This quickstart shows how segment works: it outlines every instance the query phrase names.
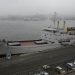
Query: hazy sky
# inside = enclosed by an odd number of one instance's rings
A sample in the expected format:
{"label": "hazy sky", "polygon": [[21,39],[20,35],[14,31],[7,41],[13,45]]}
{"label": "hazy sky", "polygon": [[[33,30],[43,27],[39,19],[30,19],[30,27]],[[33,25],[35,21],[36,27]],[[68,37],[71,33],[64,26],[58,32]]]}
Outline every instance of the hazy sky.
{"label": "hazy sky", "polygon": [[58,13],[71,15],[75,15],[75,0],[0,0],[0,15],[27,15],[31,14],[29,15],[34,14],[47,14],[52,13],[56,11]]}

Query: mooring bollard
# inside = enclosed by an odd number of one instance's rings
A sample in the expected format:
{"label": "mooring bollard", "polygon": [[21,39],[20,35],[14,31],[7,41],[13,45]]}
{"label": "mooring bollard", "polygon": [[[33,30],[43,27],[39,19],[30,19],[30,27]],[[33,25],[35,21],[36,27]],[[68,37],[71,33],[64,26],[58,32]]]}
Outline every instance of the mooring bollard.
{"label": "mooring bollard", "polygon": [[9,59],[7,60],[11,59],[11,53],[7,53],[6,55],[6,59]]}
{"label": "mooring bollard", "polygon": [[7,44],[6,51],[6,59],[9,60],[11,59],[11,52],[9,46]]}
{"label": "mooring bollard", "polygon": [[7,60],[11,59],[11,52],[9,48],[8,43],[4,38],[2,41],[4,48],[4,49],[6,53],[6,58]]}

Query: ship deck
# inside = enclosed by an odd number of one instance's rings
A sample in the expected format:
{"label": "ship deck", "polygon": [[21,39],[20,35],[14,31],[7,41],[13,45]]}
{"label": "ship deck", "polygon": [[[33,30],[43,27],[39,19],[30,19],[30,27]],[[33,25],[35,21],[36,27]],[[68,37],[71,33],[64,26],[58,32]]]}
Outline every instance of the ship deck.
{"label": "ship deck", "polygon": [[40,45],[49,44],[47,42],[40,40],[30,40],[26,41],[14,41],[8,42],[8,45],[11,46],[35,46]]}
{"label": "ship deck", "polygon": [[21,46],[32,46],[37,45],[33,42],[20,42]]}

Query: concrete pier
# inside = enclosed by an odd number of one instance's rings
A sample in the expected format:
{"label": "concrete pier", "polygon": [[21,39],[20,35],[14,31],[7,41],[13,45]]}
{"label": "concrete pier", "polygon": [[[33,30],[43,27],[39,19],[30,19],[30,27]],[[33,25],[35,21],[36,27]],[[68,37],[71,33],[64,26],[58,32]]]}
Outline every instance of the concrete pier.
{"label": "concrete pier", "polygon": [[66,47],[53,50],[49,51],[51,50],[44,51],[39,53],[33,54],[22,56],[18,56],[12,57],[12,59],[8,61],[0,61],[0,75],[28,75],[28,73],[33,71],[37,69],[39,68],[37,67],[40,67],[45,64],[51,65],[54,64],[60,63],[73,59],[75,59],[75,46],[71,47]]}

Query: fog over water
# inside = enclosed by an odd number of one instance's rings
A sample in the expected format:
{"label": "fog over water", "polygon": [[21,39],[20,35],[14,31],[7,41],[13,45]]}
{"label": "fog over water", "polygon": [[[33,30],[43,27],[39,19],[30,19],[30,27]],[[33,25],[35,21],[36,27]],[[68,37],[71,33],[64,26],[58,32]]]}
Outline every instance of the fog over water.
{"label": "fog over water", "polygon": [[[44,15],[50,15],[54,13],[55,12],[56,12],[61,15],[64,16],[62,15],[67,16],[65,15],[69,16],[73,16],[74,18],[75,14],[75,0],[0,0],[0,18],[4,17],[19,16],[35,15],[43,14]],[[0,37],[1,39],[4,38],[8,40],[21,40],[26,39],[24,40],[28,39],[26,40],[31,39],[37,39],[39,38],[41,34],[40,34],[42,29],[43,29],[44,26],[46,26],[50,25],[51,22],[49,20],[43,21],[13,21],[9,20],[11,21],[6,20],[8,21],[4,20],[5,21],[0,20]],[[73,25],[74,27],[75,21],[69,21],[67,22],[69,26],[72,26]]]}
{"label": "fog over water", "polygon": [[39,37],[41,29],[44,25],[48,25],[48,22],[46,22],[42,21],[44,22],[38,21],[39,22],[35,21],[0,21],[0,37],[2,38],[6,38],[7,40],[7,38],[12,40],[16,40],[20,39],[18,40],[25,39],[37,39]]}
{"label": "fog over water", "polygon": [[[49,20],[45,20],[47,21],[0,21],[0,38],[3,39],[4,38],[8,40],[24,40],[35,39],[39,39],[41,34],[41,30],[45,27],[47,27],[51,25],[53,23]],[[75,26],[75,21],[71,21],[73,20],[69,21],[66,21],[66,25],[69,26]],[[62,22],[62,24],[63,24],[63,23]]]}

